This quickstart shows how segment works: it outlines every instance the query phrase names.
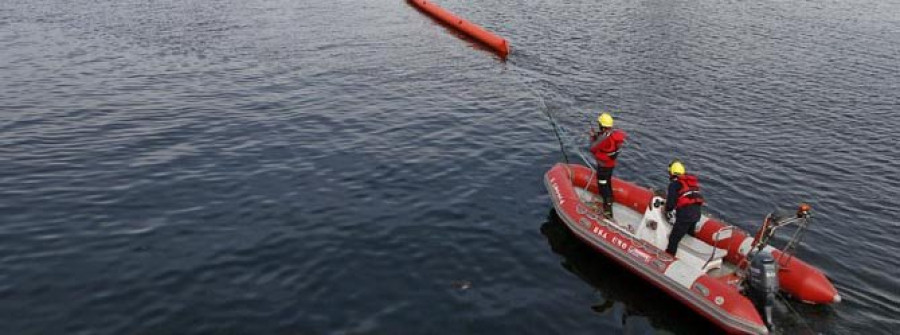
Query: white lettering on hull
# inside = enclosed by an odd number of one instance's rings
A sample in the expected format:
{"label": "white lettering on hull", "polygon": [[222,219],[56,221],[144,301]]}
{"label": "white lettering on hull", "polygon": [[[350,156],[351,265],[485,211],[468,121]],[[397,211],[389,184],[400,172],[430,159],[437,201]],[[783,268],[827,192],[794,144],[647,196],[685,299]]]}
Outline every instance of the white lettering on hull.
{"label": "white lettering on hull", "polygon": [[557,198],[559,201],[559,205],[565,204],[565,200],[562,195],[558,184],[555,179],[555,177],[551,177],[550,180],[551,186],[555,193]]}

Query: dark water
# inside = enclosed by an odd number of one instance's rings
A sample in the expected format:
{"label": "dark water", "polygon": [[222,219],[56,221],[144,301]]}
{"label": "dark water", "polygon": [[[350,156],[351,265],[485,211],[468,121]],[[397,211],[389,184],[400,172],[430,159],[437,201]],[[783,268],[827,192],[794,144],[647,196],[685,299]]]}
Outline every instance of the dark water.
{"label": "dark water", "polygon": [[0,334],[534,334],[705,333],[710,327],[666,296],[573,240],[552,218],[541,175],[562,156],[539,99],[543,98],[562,127],[581,130],[601,108],[619,108],[617,123],[632,136],[616,175],[648,185],[663,187],[665,164],[677,156],[702,177],[711,212],[749,230],[754,228],[769,209],[809,201],[816,208],[816,222],[800,249],[800,257],[828,272],[846,301],[833,307],[780,305],[785,333],[888,334],[900,327],[900,243],[897,129],[900,122],[900,2],[871,0],[821,1],[440,1],[444,6],[507,37],[515,49],[506,63],[434,23],[402,1],[4,0],[0,8]]}

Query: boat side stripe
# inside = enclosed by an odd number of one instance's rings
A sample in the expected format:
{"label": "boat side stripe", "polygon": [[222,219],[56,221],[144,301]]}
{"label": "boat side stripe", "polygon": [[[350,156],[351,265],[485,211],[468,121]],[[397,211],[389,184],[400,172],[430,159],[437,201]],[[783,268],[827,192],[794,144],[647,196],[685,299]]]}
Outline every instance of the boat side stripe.
{"label": "boat side stripe", "polygon": [[695,227],[694,233],[697,233],[701,231],[704,225],[708,220],[709,222],[709,217],[705,215],[702,215],[700,220],[698,222]]}
{"label": "boat side stripe", "polygon": [[739,254],[746,256],[750,251],[752,247],[752,243],[754,239],[751,237],[746,237],[742,242],[739,247],[738,250]]}

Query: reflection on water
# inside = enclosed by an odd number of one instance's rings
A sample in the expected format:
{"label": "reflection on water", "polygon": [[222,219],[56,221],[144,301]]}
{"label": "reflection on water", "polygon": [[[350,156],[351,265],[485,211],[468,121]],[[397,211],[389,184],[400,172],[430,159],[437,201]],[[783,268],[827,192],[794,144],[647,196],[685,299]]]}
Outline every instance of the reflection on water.
{"label": "reflection on water", "polygon": [[562,158],[544,108],[561,127],[581,131],[599,108],[619,108],[617,123],[631,135],[616,175],[645,185],[666,186],[665,165],[676,156],[701,175],[713,213],[743,228],[756,227],[770,205],[808,201],[817,208],[816,224],[800,247],[800,257],[831,275],[846,301],[833,307],[794,306],[812,327],[824,333],[869,334],[900,328],[897,282],[896,208],[884,196],[898,193],[896,129],[900,127],[896,64],[900,63],[898,4],[875,0],[844,2],[601,1],[475,3],[449,0],[440,5],[509,39],[514,48],[508,63],[471,47],[402,1],[248,0],[0,0],[0,260],[0,334],[211,334],[543,334],[701,332],[687,308],[580,243],[549,235],[568,270],[561,270],[534,224],[546,221],[547,193],[539,177]]}
{"label": "reflection on water", "polygon": [[688,334],[703,334],[718,332],[714,325],[694,313],[687,307],[633,273],[584,243],[568,230],[557,215],[555,210],[551,210],[546,221],[540,227],[541,232],[547,239],[552,250],[562,257],[561,266],[596,289],[601,297],[595,304],[589,307],[598,313],[601,317],[619,319],[624,329],[633,329],[646,320],[656,329]]}

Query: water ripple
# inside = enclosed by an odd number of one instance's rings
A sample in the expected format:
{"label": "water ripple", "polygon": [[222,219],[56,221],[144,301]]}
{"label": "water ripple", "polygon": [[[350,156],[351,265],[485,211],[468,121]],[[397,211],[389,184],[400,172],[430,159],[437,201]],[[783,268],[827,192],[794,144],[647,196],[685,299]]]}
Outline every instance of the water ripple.
{"label": "water ripple", "polygon": [[631,135],[617,175],[657,188],[665,186],[665,163],[678,156],[702,177],[711,212],[747,229],[755,228],[768,210],[808,201],[816,208],[816,223],[801,247],[800,256],[823,269],[836,283],[846,302],[827,308],[797,306],[803,318],[822,333],[878,333],[897,326],[897,277],[896,210],[889,200],[898,195],[896,116],[900,45],[896,3],[862,0],[842,2],[789,2],[681,1],[653,2],[441,1],[441,5],[510,39],[514,51],[506,63],[400,1],[110,1],[11,0],[0,3],[0,134],[0,334],[257,333],[348,334],[371,333],[705,333],[709,327],[662,293],[577,244],[547,221],[548,202],[540,178],[562,156],[540,102],[545,102],[559,124],[574,133],[586,129],[598,109],[618,108],[617,123]]}

